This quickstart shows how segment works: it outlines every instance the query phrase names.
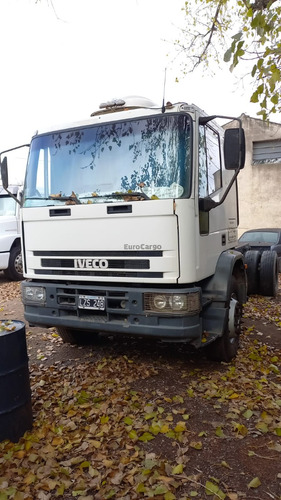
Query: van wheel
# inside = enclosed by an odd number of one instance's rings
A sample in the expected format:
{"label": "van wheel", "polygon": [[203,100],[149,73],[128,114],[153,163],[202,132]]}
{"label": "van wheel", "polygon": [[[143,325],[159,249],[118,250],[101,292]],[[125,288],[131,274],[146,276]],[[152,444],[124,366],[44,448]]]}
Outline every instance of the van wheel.
{"label": "van wheel", "polygon": [[259,294],[259,268],[260,260],[261,256],[259,250],[250,250],[245,253],[245,259],[247,278],[247,291],[248,295]]}
{"label": "van wheel", "polygon": [[17,246],[11,249],[9,261],[8,268],[4,270],[4,275],[9,279],[13,281],[16,281],[23,280],[23,270],[22,259],[21,250],[20,246]]}
{"label": "van wheel", "polygon": [[261,256],[260,273],[260,291],[261,295],[268,296],[276,297],[278,292],[278,266],[277,253],[274,251],[264,251]]}
{"label": "van wheel", "polygon": [[238,288],[236,279],[232,277],[231,291],[228,312],[228,321],[222,336],[218,338],[207,347],[207,355],[210,360],[217,361],[230,362],[237,354],[239,347],[239,339],[242,329],[241,325],[242,321],[242,305],[238,299]]}
{"label": "van wheel", "polygon": [[99,334],[86,332],[82,330],[79,330],[61,326],[60,327],[56,327],[56,329],[59,335],[62,339],[64,343],[68,343],[74,345],[87,345],[92,344],[97,342],[99,338]]}

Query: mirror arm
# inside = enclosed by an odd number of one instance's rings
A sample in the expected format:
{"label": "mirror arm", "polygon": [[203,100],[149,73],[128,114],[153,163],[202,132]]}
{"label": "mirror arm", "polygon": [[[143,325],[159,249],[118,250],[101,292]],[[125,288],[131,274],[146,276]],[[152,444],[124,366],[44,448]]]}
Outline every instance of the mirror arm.
{"label": "mirror arm", "polygon": [[17,197],[6,188],[3,186],[5,190],[9,195],[11,197],[21,206],[22,206],[21,202],[17,199]]}
{"label": "mirror arm", "polygon": [[30,144],[24,144],[20,146],[19,146],[6,150],[0,152],[0,158],[1,156],[1,155],[6,153],[9,152],[19,149],[23,147],[30,147]]}
{"label": "mirror arm", "polygon": [[20,146],[19,146],[0,152],[0,161],[1,171],[2,183],[3,187],[8,194],[21,206],[22,206],[22,204],[15,195],[8,190],[8,178],[7,161],[7,157],[4,158],[3,163],[1,160],[1,155],[5,153],[19,149],[23,147],[30,147],[30,144],[25,144]]}

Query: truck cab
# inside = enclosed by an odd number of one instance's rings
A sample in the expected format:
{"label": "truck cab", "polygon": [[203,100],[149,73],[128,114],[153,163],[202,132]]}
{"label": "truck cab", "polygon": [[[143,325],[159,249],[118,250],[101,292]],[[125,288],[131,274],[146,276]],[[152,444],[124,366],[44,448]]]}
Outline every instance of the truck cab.
{"label": "truck cab", "polygon": [[40,131],[32,138],[27,166],[21,214],[24,277],[22,292],[26,320],[35,325],[55,326],[65,342],[82,343],[89,337],[93,342],[99,333],[135,335],[173,342],[187,342],[196,348],[205,347],[211,358],[228,361],[237,353],[241,328],[242,305],[246,300],[246,277],[243,255],[235,250],[239,220],[236,177],[244,165],[245,143],[241,122],[237,118],[237,127],[224,131],[215,119],[230,117],[209,116],[198,107],[184,102],[159,106],[144,98],[131,97],[103,103],[87,120]]}

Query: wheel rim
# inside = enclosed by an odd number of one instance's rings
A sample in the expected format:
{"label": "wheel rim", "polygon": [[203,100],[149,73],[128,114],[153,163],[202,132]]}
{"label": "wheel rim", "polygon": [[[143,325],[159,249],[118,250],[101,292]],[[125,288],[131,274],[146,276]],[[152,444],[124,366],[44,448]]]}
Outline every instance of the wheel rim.
{"label": "wheel rim", "polygon": [[14,262],[14,266],[17,273],[21,274],[23,273],[22,258],[21,254],[22,253],[18,254]]}
{"label": "wheel rim", "polygon": [[235,342],[235,341],[239,336],[241,332],[241,325],[242,309],[241,305],[236,298],[232,297],[230,302],[229,311],[229,320],[228,324],[229,330],[229,338],[231,343]]}

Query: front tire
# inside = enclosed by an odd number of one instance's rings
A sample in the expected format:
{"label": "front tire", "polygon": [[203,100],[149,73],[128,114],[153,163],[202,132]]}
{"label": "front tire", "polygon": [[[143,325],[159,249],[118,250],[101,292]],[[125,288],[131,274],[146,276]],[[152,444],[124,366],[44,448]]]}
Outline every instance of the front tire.
{"label": "front tire", "polygon": [[214,361],[229,362],[236,356],[239,348],[239,339],[242,329],[241,325],[242,321],[242,305],[238,299],[238,286],[235,277],[232,277],[230,296],[228,311],[228,322],[221,337],[218,338],[207,347],[207,354],[208,358]]}
{"label": "front tire", "polygon": [[4,275],[9,279],[13,281],[18,281],[23,280],[23,270],[22,259],[21,250],[20,246],[17,246],[11,249],[9,261],[8,268],[4,270]]}

